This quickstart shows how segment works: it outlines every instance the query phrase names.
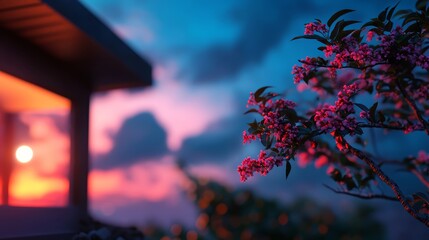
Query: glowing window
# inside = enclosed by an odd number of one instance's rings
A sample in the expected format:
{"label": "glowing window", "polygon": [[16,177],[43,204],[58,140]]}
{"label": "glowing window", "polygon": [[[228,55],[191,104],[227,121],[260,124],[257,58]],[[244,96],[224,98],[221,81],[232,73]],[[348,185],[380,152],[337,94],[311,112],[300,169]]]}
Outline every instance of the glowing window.
{"label": "glowing window", "polygon": [[15,206],[37,206],[41,207],[64,206],[68,205],[69,191],[70,138],[69,129],[70,101],[66,98],[62,97],[39,87],[2,72],[0,72],[0,143],[0,170],[1,204]]}

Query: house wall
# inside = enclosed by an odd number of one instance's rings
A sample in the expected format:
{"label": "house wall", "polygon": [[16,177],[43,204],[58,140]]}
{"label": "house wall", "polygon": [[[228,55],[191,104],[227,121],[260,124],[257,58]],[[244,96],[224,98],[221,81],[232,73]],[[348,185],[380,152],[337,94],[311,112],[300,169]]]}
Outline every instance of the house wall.
{"label": "house wall", "polygon": [[87,217],[87,184],[88,162],[88,135],[89,113],[89,101],[91,91],[89,77],[81,74],[72,66],[65,65],[48,56],[32,45],[25,42],[6,31],[0,29],[0,70],[70,99],[72,104],[71,113],[71,151],[70,174],[70,206],[63,208],[40,208],[18,207],[0,206],[0,239],[16,237],[70,233],[77,232],[79,227],[78,223],[80,219]]}

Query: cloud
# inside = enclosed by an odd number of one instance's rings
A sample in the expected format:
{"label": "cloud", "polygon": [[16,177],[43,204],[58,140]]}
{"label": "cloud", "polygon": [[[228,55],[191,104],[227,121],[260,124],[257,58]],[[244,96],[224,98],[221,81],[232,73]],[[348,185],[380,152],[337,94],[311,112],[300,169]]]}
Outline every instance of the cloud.
{"label": "cloud", "polygon": [[126,166],[146,158],[157,158],[162,156],[169,152],[166,142],[167,136],[165,130],[160,125],[151,113],[143,112],[125,120],[122,126],[113,138],[114,140],[114,145],[112,150],[108,153],[95,158],[94,165],[95,168],[106,169],[122,166]]}
{"label": "cloud", "polygon": [[251,121],[247,116],[240,115],[236,115],[231,117],[223,119],[208,126],[207,131],[195,136],[185,139],[178,153],[180,159],[186,162],[191,163],[214,162],[224,162],[231,159],[230,158],[233,154],[241,152],[243,146],[242,141],[242,131],[247,127],[246,123]]}
{"label": "cloud", "polygon": [[235,41],[231,43],[219,43],[207,48],[196,54],[190,65],[192,66],[192,77],[194,81],[203,82],[226,79],[236,75],[246,68],[261,63],[270,51],[281,43],[292,19],[300,13],[297,9],[306,9],[307,14],[314,9],[308,1],[301,1],[298,6],[295,2],[278,0],[276,1],[257,1],[245,2],[231,14],[234,22],[240,26],[241,31]]}

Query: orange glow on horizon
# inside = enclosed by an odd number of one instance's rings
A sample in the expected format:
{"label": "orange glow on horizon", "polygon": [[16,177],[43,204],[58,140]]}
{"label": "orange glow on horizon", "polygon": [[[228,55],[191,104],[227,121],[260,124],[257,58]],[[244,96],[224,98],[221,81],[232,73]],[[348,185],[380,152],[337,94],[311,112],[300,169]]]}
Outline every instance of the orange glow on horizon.
{"label": "orange glow on horizon", "polygon": [[[39,176],[35,171],[29,169],[27,170],[22,170],[14,173],[11,180],[9,200],[10,205],[39,206],[65,206],[67,203],[68,192],[69,186],[68,179],[57,177],[57,176],[48,178]],[[51,197],[55,195],[55,198]]]}

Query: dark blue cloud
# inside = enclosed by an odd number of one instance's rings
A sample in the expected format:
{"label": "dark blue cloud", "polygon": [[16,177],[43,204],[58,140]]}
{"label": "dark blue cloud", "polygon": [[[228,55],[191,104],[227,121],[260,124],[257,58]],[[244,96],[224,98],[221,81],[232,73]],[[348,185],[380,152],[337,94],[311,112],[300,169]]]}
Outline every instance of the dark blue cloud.
{"label": "dark blue cloud", "polygon": [[[240,32],[236,40],[231,43],[222,43],[216,44],[196,54],[191,66],[199,66],[193,68],[192,78],[196,81],[201,82],[205,82],[233,77],[245,68],[255,65],[262,62],[269,51],[276,47],[282,41],[284,34],[288,29],[291,19],[301,13],[294,11],[298,6],[295,1],[288,1],[278,0],[276,1],[245,1],[239,8],[232,12],[230,16],[235,23],[239,25]],[[300,1],[299,6],[300,9],[305,9],[309,12],[315,9],[306,1]]]}
{"label": "dark blue cloud", "polygon": [[151,113],[143,112],[125,120],[121,128],[114,137],[114,147],[110,152],[102,156],[96,157],[94,164],[94,168],[107,169],[122,166],[130,165],[143,159],[161,157],[169,152],[166,142],[166,132],[159,124]]}
{"label": "dark blue cloud", "polygon": [[188,138],[184,140],[182,147],[178,153],[179,158],[186,162],[190,163],[213,162],[217,163],[229,161],[234,153],[240,152],[243,146],[242,141],[242,131],[246,128],[247,124],[246,123],[251,121],[249,118],[242,115],[238,115],[233,117],[227,118],[217,122],[208,127],[207,131],[199,135]]}

